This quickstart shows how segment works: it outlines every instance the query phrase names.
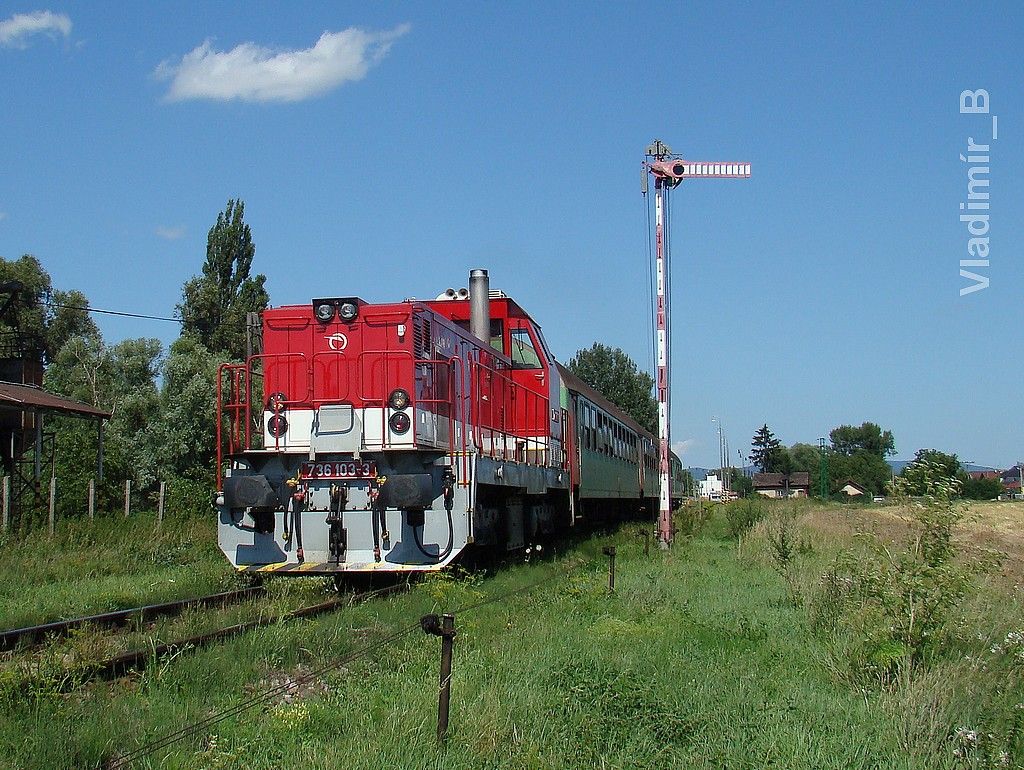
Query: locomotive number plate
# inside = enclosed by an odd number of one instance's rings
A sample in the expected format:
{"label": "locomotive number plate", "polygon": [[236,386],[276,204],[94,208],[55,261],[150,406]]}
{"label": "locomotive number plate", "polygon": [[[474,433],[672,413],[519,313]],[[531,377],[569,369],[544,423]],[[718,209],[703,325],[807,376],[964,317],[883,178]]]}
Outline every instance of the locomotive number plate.
{"label": "locomotive number plate", "polygon": [[330,461],[326,462],[304,462],[301,467],[301,479],[352,479],[373,478],[377,477],[377,470],[376,463],[372,461]]}

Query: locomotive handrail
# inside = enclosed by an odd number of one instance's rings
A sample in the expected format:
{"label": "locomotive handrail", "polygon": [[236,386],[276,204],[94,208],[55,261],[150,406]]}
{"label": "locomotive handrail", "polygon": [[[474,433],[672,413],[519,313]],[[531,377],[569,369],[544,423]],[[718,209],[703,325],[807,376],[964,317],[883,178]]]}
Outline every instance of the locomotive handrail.
{"label": "locomotive handrail", "polygon": [[[312,392],[312,387],[310,375],[310,367],[304,352],[284,352],[280,353],[267,353],[255,354],[249,357],[246,363],[247,371],[251,375],[247,378],[245,443],[247,449],[251,448],[251,429],[252,411],[251,374],[253,361],[264,361],[264,381],[266,378],[266,359],[300,358],[305,364],[303,371],[306,389],[305,398],[288,398],[286,393],[284,399],[275,400],[275,406],[284,407],[308,402]],[[279,437],[275,435],[275,451],[280,449]],[[275,412],[279,410],[275,408]]]}
{"label": "locomotive handrail", "polygon": [[[357,395],[364,405],[368,402],[380,402],[381,410],[381,449],[387,448],[388,438],[386,409],[388,400],[387,383],[391,381],[388,375],[388,357],[408,357],[415,377],[415,359],[412,353],[407,350],[370,349],[361,351],[356,358],[357,380]],[[364,388],[362,361],[364,357],[370,355],[378,356],[383,370],[382,375],[382,380],[384,384],[380,398],[365,395]],[[409,393],[409,408],[415,410],[415,393]],[[415,445],[415,432],[413,428],[413,441]]]}
{"label": "locomotive handrail", "polygon": [[[483,363],[477,359],[470,358],[471,384],[473,388],[471,403],[475,413],[473,422],[474,444],[479,452],[493,458],[512,459],[530,464],[548,466],[550,457],[551,431],[547,419],[550,397],[536,392],[517,382],[510,376]],[[516,409],[509,425],[507,410],[513,407],[520,398],[529,399],[523,407],[524,424],[520,424],[518,417],[520,413]],[[484,416],[483,374],[490,380],[489,417]],[[518,456],[518,449],[510,456],[508,443],[510,438],[524,440],[520,446],[524,453],[522,460]],[[488,433],[489,445],[484,447],[484,432]],[[500,455],[497,445],[501,441]]]}

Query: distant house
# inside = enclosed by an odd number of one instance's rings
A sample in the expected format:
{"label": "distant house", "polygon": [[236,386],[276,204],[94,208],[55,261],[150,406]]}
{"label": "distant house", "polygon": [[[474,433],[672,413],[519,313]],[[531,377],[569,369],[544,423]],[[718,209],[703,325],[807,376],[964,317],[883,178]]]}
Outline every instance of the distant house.
{"label": "distant house", "polygon": [[753,478],[753,491],[763,496],[773,498],[798,497],[808,497],[810,492],[810,474],[806,472],[795,472],[788,475],[781,473],[754,473]]}
{"label": "distant house", "polygon": [[699,494],[701,498],[709,500],[721,500],[723,492],[723,481],[715,474],[708,473],[706,479],[699,482]]}
{"label": "distant house", "polygon": [[1002,481],[1002,473],[994,470],[985,470],[983,471],[970,471],[968,475],[971,479],[976,480],[989,479]]}
{"label": "distant house", "polygon": [[1021,465],[1018,464],[1002,472],[1000,479],[1008,495],[1017,495],[1021,493]]}
{"label": "distant house", "polygon": [[859,497],[868,497],[868,490],[862,485],[849,478],[842,482],[839,492],[845,494],[850,498]]}

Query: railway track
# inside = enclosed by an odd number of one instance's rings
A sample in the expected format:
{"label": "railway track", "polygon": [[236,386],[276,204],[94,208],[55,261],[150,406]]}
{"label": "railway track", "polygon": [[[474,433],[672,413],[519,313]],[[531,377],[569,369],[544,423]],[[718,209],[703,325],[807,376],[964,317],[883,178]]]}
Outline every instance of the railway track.
{"label": "railway track", "polygon": [[263,592],[263,586],[252,586],[243,589],[108,612],[66,620],[57,621],[0,632],[0,651],[10,651],[21,645],[38,645],[47,639],[65,636],[84,626],[115,627],[126,625],[134,621],[145,622],[161,617],[177,615],[190,608],[224,606],[255,597]]}
{"label": "railway track", "polygon": [[174,641],[127,652],[101,661],[88,667],[90,677],[96,679],[114,679],[133,671],[137,671],[167,655],[186,649],[196,649],[256,629],[296,619],[313,617],[331,612],[341,608],[406,589],[409,583],[404,582],[377,589],[300,608],[277,616],[263,617]]}

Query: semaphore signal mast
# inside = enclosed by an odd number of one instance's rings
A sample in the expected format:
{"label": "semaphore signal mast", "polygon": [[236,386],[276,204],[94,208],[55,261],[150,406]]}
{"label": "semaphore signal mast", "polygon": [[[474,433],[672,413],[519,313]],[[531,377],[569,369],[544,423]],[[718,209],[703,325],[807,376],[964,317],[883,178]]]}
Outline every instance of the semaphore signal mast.
{"label": "semaphore signal mast", "polygon": [[672,542],[670,457],[670,312],[668,226],[666,214],[670,191],[679,185],[685,178],[749,178],[752,164],[743,162],[720,162],[686,161],[673,154],[670,148],[657,139],[647,148],[642,177],[642,191],[645,196],[648,191],[648,173],[655,178],[655,201],[656,281],[657,286],[656,311],[657,374],[656,381],[658,399],[660,496],[658,527],[658,539],[664,549]]}

